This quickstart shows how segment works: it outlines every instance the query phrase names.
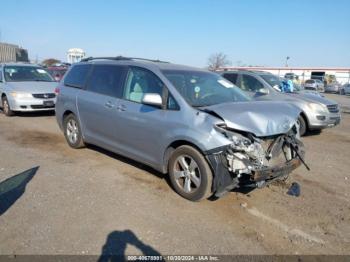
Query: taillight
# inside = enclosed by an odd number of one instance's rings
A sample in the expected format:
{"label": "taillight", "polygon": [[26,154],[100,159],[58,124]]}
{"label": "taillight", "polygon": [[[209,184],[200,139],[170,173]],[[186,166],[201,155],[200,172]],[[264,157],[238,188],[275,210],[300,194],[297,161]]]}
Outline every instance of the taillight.
{"label": "taillight", "polygon": [[54,91],[57,97],[57,94],[58,96],[60,92],[60,88],[58,87],[56,87]]}

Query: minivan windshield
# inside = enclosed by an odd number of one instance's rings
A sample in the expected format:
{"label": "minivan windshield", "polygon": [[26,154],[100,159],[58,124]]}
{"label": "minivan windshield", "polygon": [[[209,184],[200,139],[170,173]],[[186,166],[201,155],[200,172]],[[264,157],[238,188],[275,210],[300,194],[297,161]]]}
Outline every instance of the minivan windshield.
{"label": "minivan windshield", "polygon": [[15,82],[34,81],[52,82],[54,81],[50,74],[44,69],[39,67],[29,66],[19,66],[15,65],[17,66],[5,66],[4,71],[5,80],[8,82]]}
{"label": "minivan windshield", "polygon": [[251,98],[229,81],[214,73],[202,71],[176,70],[162,70],[163,73],[166,77],[175,87],[190,105],[194,107],[202,107],[224,103],[231,102],[242,102],[251,100]]}

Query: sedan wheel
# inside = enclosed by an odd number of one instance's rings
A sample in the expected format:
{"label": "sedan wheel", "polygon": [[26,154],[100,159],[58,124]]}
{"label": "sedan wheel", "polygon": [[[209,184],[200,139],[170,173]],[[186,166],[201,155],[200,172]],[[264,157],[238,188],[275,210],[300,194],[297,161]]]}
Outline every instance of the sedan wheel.
{"label": "sedan wheel", "polygon": [[14,113],[11,109],[8,101],[6,96],[2,98],[2,107],[3,111],[6,116],[13,116],[14,114]]}

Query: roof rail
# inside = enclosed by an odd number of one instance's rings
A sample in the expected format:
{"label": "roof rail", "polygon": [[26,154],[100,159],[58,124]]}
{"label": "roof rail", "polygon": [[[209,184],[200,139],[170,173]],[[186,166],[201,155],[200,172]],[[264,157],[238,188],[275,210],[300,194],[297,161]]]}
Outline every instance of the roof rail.
{"label": "roof rail", "polygon": [[125,57],[121,56],[117,56],[115,57],[89,57],[81,59],[80,62],[85,62],[93,60],[98,60],[102,59],[107,60],[130,60],[132,59]]}
{"label": "roof rail", "polygon": [[129,57],[117,56],[115,57],[88,57],[81,60],[80,62],[85,62],[93,60],[102,60],[100,59],[107,60],[139,60],[153,62],[165,63],[169,63],[170,62],[162,61],[157,59],[157,60],[143,58]]}

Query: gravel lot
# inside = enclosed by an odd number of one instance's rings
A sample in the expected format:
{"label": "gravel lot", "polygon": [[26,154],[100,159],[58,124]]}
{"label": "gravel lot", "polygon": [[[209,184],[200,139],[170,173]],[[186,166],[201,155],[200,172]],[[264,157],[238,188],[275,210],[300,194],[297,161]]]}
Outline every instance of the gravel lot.
{"label": "gravel lot", "polygon": [[[238,192],[233,192],[218,200],[195,203],[184,200],[171,189],[166,178],[152,169],[130,160],[95,147],[78,150],[74,150],[68,147],[53,115],[47,114],[28,114],[8,118],[0,113],[0,182],[31,168],[39,166],[38,171],[17,200],[0,217],[0,254],[98,254],[111,252],[121,254],[142,254],[144,250],[167,254],[350,254],[350,98],[345,96],[327,95],[341,103],[344,108],[342,123],[337,127],[325,130],[320,134],[311,134],[303,138],[307,151],[306,160],[312,170],[308,172],[304,167],[298,168],[287,181],[245,194]],[[301,187],[301,197],[293,197],[285,194],[292,182],[298,182]]]}

